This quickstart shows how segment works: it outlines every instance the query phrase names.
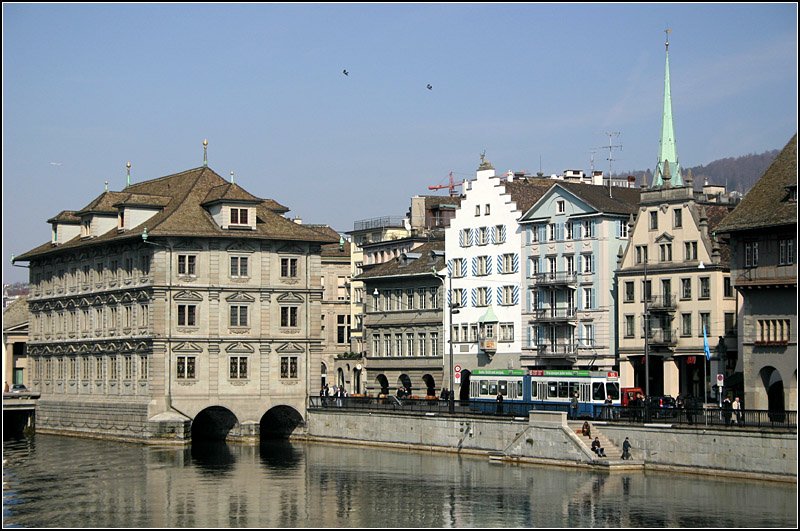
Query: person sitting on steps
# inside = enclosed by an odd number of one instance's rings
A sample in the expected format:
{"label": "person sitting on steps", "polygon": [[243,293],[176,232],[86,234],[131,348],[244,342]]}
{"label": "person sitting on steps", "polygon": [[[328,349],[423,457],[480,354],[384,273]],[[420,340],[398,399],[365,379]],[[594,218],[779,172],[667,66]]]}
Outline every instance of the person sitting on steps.
{"label": "person sitting on steps", "polygon": [[606,457],[606,455],[602,446],[597,437],[595,437],[595,438],[591,445],[592,450],[596,453],[598,457]]}
{"label": "person sitting on steps", "polygon": [[591,439],[591,429],[589,424],[588,421],[585,421],[582,427],[581,433]]}

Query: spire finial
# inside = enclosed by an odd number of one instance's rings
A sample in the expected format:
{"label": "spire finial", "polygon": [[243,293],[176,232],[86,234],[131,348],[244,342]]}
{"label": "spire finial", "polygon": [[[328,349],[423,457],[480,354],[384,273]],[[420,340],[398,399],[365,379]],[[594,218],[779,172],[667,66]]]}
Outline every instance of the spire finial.
{"label": "spire finial", "polygon": [[106,181],[108,180],[104,181],[104,191],[107,192],[108,192],[108,181]]}
{"label": "spire finial", "polygon": [[666,35],[666,41],[665,43],[666,49],[668,52],[669,40],[669,33],[671,33],[671,29],[669,28],[668,28],[664,30]]}
{"label": "spire finial", "polygon": [[235,184],[234,173],[235,172],[231,170],[230,172],[231,182],[233,184]]}
{"label": "spire finial", "polygon": [[130,186],[131,182],[130,177],[131,163],[129,160],[126,165],[127,169],[127,182],[126,186]]}
{"label": "spire finial", "polygon": [[208,166],[207,157],[207,149],[208,143],[207,139],[204,139],[203,143],[204,149],[204,157],[203,164],[204,166]]}

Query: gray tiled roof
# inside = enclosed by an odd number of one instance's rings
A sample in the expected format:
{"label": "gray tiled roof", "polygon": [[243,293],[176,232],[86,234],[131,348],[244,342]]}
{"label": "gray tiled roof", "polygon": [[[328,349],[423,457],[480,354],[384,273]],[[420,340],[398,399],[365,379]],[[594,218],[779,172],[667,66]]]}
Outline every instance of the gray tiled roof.
{"label": "gray tiled roof", "polygon": [[716,227],[716,231],[720,233],[769,227],[783,225],[797,224],[797,203],[787,201],[787,187],[797,186],[797,135],[795,134],[752,189],[746,195],[733,211]]}
{"label": "gray tiled roof", "polygon": [[116,228],[94,238],[84,239],[77,237],[58,246],[47,243],[16,257],[15,261],[26,261],[37,256],[134,238],[141,238],[145,226],[150,236],[216,237],[233,237],[245,239],[291,240],[323,243],[333,243],[334,238],[290,221],[275,211],[275,201],[263,200],[256,207],[256,230],[226,230],[221,228],[202,205],[213,189],[227,182],[210,168],[202,167],[171,175],[130,185],[122,192],[105,192],[80,212],[118,212],[111,205],[124,201],[133,194],[170,198],[162,210],[140,225],[120,233]]}
{"label": "gray tiled roof", "polygon": [[[355,280],[364,280],[380,278],[427,274],[431,274],[434,268],[438,271],[445,267],[445,261],[444,252],[445,242],[442,240],[436,240],[421,245],[409,253],[412,254],[420,254],[419,258],[413,260],[409,260],[405,263],[398,259],[395,259],[376,265],[355,278]],[[431,261],[431,251],[437,251],[440,253]]]}
{"label": "gray tiled roof", "polygon": [[600,212],[615,214],[635,214],[639,206],[641,190],[636,188],[612,187],[609,194],[609,187],[605,186],[582,183],[566,182],[556,181],[558,185],[569,191]]}
{"label": "gray tiled roof", "polygon": [[502,184],[504,185],[506,191],[515,203],[518,210],[523,213],[527,212],[555,183],[553,180],[541,178],[533,178],[529,179],[515,179],[512,181],[503,180]]}
{"label": "gray tiled roof", "polygon": [[58,222],[64,224],[80,224],[80,217],[76,216],[76,211],[68,210],[64,210],[55,216],[47,220],[48,223]]}
{"label": "gray tiled roof", "polygon": [[28,322],[28,301],[27,296],[22,296],[10,303],[5,309],[2,314],[3,330]]}

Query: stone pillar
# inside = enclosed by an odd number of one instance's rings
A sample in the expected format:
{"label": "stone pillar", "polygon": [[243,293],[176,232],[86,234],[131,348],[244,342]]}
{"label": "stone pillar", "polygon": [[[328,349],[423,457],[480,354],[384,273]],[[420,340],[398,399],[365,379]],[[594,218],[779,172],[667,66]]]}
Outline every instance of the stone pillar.
{"label": "stone pillar", "polygon": [[663,383],[664,394],[675,397],[680,393],[679,378],[679,372],[677,360],[674,358],[665,358],[663,365],[663,376],[664,380]]}

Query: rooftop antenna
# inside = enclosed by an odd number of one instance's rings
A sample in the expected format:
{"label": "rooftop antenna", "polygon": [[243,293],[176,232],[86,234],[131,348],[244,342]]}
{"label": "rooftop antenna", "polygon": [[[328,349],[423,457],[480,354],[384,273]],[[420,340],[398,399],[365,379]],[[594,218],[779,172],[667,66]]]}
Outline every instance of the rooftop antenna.
{"label": "rooftop antenna", "polygon": [[617,137],[622,133],[618,132],[607,132],[605,133],[609,138],[609,145],[595,148],[596,149],[608,149],[609,153],[607,159],[609,163],[608,188],[609,186],[609,197],[612,197],[611,179],[612,175],[612,164],[613,160],[612,153],[612,149],[619,148],[621,152],[623,146],[620,144],[612,145],[612,137],[615,136]]}
{"label": "rooftop antenna", "polygon": [[594,164],[594,156],[596,152],[596,149],[592,149],[589,151],[590,155],[590,167],[591,175],[594,176],[595,167]]}

